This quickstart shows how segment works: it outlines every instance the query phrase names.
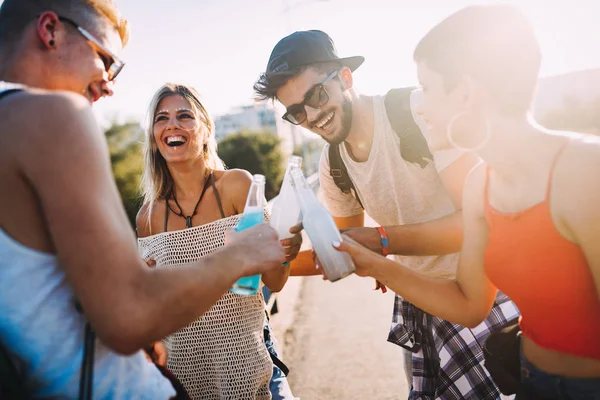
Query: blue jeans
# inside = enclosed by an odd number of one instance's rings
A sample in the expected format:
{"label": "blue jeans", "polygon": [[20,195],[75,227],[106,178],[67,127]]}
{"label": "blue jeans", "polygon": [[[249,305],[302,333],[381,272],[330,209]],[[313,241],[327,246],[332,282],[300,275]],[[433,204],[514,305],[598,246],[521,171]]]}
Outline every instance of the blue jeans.
{"label": "blue jeans", "polygon": [[[279,367],[273,364],[273,372],[270,384],[270,390],[273,400],[293,400],[297,399],[292,393],[286,377]],[[275,347],[275,339],[269,322],[267,320],[266,325],[269,333],[265,341],[267,349],[272,355],[279,357]]]}
{"label": "blue jeans", "polygon": [[526,359],[521,349],[521,381],[528,391],[546,400],[562,399],[569,400],[600,400],[600,378],[570,378],[547,373],[538,369]]}

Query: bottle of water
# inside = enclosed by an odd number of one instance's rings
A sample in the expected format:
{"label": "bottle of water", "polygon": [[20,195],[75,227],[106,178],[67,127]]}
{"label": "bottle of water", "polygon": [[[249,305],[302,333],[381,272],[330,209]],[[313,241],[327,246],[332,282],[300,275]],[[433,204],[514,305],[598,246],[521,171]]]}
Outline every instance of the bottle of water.
{"label": "bottle of water", "polygon": [[278,197],[274,200],[271,213],[270,225],[277,231],[279,240],[289,239],[293,236],[288,230],[299,223],[301,219],[301,211],[297,200],[295,191],[292,182],[291,172],[295,169],[300,169],[302,164],[302,158],[298,156],[291,156],[288,165]]}
{"label": "bottle of water", "polygon": [[[265,177],[259,174],[253,175],[253,181],[250,188],[242,217],[234,230],[238,232],[247,229],[264,222],[264,212],[265,202],[264,198],[265,182]],[[260,285],[261,275],[254,275],[247,277],[243,277],[236,281],[230,292],[241,295],[255,295],[258,291]]]}
{"label": "bottle of water", "polygon": [[347,253],[340,252],[332,247],[332,241],[341,241],[341,235],[331,215],[319,202],[311,187],[308,184],[301,170],[295,168],[291,173],[298,201],[301,207],[304,229],[308,235],[322,267],[329,280],[333,282],[343,278],[351,274],[356,270],[353,261]]}

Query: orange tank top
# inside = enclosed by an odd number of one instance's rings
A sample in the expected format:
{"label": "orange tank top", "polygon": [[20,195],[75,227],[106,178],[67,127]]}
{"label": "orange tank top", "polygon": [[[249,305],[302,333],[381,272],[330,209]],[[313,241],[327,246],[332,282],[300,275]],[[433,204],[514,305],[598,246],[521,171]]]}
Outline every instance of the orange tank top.
{"label": "orange tank top", "polygon": [[517,213],[501,213],[491,207],[488,198],[489,165],[487,168],[484,199],[485,217],[489,226],[489,240],[485,255],[485,271],[490,280],[516,304],[521,313],[520,325],[524,335],[541,347],[570,355],[600,359],[600,303],[591,272],[581,248],[561,236],[554,225],[550,214],[549,197],[555,164],[568,142],[557,153],[551,168],[544,201]]}

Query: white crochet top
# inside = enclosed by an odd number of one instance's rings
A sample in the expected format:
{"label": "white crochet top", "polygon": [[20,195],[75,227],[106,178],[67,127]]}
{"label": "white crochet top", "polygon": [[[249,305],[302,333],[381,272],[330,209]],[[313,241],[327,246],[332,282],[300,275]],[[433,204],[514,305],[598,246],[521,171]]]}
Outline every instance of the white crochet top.
{"label": "white crochet top", "polygon": [[[228,292],[201,317],[186,327],[164,339],[168,352],[167,367],[180,379],[191,398],[207,400],[216,399],[271,399],[269,386],[273,365],[264,342],[263,329],[265,321],[265,308],[262,293],[253,296],[242,296]],[[183,230],[162,233],[138,239],[140,255],[145,259],[155,259],[158,268],[172,268],[201,258],[224,246],[224,234],[227,229],[235,227],[241,218],[241,214]]]}

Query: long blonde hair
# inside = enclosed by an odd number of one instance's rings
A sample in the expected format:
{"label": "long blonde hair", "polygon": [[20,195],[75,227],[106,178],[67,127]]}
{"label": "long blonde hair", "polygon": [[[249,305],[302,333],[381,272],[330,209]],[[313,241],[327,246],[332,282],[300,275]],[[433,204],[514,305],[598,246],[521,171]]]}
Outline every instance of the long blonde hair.
{"label": "long blonde hair", "polygon": [[209,133],[203,149],[203,157],[208,172],[216,170],[224,170],[224,165],[217,153],[217,143],[214,132],[214,122],[205,108],[199,100],[200,95],[194,88],[180,84],[168,83],[160,87],[153,97],[148,109],[145,140],[144,145],[144,167],[141,182],[141,191],[144,199],[144,203],[149,204],[149,211],[155,201],[167,198],[173,188],[174,184],[165,160],[159,151],[153,134],[154,118],[158,105],[164,98],[174,95],[178,95],[186,99],[190,104],[194,112],[200,119]]}

